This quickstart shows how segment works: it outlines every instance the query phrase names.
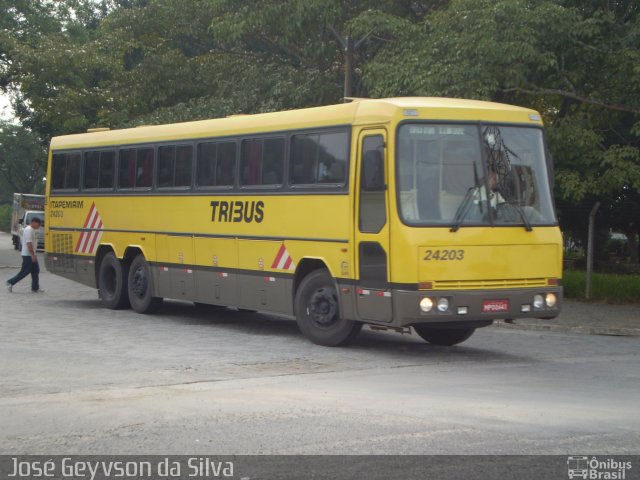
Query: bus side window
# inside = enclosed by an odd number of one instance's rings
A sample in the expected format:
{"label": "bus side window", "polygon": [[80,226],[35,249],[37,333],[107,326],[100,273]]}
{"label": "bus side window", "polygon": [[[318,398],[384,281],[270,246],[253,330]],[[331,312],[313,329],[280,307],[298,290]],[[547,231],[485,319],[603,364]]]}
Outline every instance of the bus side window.
{"label": "bus side window", "polygon": [[263,185],[278,186],[282,185],[284,165],[284,138],[268,138],[266,139],[257,139],[243,140],[242,145],[241,172],[241,184],[245,186]]}
{"label": "bus side window", "polygon": [[218,145],[216,168],[216,180],[215,184],[218,186],[233,186],[235,182],[236,150],[236,142],[223,142]]}
{"label": "bus side window", "polygon": [[284,164],[284,139],[280,138],[273,139],[267,139],[264,141],[263,160],[263,171],[262,184],[267,185],[281,185],[282,183]]}
{"label": "bus side window", "polygon": [[193,149],[191,145],[180,145],[176,147],[176,154],[174,175],[173,186],[180,187],[190,187],[191,183],[193,159]]}
{"label": "bus side window", "polygon": [[142,148],[137,151],[136,177],[135,188],[148,188],[152,186],[153,170],[153,154],[154,152],[152,148]]}
{"label": "bus side window", "polygon": [[382,135],[372,135],[364,138],[362,142],[361,172],[360,185],[360,204],[359,227],[361,232],[376,233],[380,231],[386,223],[386,193],[384,187],[384,141]]}
{"label": "bus side window", "polygon": [[136,149],[124,149],[120,151],[118,181],[118,188],[133,188],[134,186],[136,163]]}
{"label": "bus side window", "polygon": [[68,154],[60,153],[58,154],[53,154],[52,177],[52,189],[64,189],[65,172]]}
{"label": "bus side window", "polygon": [[65,173],[65,189],[79,189],[80,183],[80,173],[81,153],[71,153],[68,157],[66,170]]}
{"label": "bus side window", "polygon": [[100,155],[100,167],[98,188],[106,188],[113,189],[114,183],[115,161],[115,151],[103,151]]}
{"label": "bus side window", "polygon": [[216,169],[217,143],[209,142],[207,143],[200,143],[197,147],[197,166],[196,181],[198,187],[209,187],[215,185]]}

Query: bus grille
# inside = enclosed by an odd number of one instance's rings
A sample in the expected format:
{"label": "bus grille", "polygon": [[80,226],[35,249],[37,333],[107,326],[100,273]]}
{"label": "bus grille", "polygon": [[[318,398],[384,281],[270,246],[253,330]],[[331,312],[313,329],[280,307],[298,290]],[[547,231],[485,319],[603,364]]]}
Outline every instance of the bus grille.
{"label": "bus grille", "polygon": [[546,278],[527,278],[523,279],[503,279],[481,280],[456,280],[434,281],[434,289],[441,290],[490,289],[524,288],[537,287],[544,287],[548,285]]}
{"label": "bus grille", "polygon": [[52,234],[52,241],[53,245],[52,254],[54,255],[53,262],[53,268],[64,270],[64,271],[73,270],[75,266],[73,256],[73,245],[72,234]]}

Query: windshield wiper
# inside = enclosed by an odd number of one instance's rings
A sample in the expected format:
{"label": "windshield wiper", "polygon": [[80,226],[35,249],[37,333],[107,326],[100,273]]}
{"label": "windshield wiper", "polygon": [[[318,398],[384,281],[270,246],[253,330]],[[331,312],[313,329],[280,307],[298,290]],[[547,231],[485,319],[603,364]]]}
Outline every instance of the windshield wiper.
{"label": "windshield wiper", "polygon": [[[469,210],[471,205],[471,201],[475,193],[479,187],[479,182],[476,164],[475,160],[473,163],[474,179],[475,185],[467,190],[466,194],[455,213],[452,225],[450,229],[451,232],[456,232],[460,227]],[[480,210],[482,214],[482,200],[480,200]]]}
{"label": "windshield wiper", "polygon": [[532,226],[523,209],[518,203],[515,203],[518,201],[512,201],[510,202],[505,202],[505,204],[510,206],[512,207],[517,211],[521,218],[523,222],[525,229],[527,232],[531,232],[533,230]]}
{"label": "windshield wiper", "polygon": [[455,232],[459,229],[471,206],[473,197],[477,187],[470,187],[467,191],[454,216],[453,222],[450,231]]}

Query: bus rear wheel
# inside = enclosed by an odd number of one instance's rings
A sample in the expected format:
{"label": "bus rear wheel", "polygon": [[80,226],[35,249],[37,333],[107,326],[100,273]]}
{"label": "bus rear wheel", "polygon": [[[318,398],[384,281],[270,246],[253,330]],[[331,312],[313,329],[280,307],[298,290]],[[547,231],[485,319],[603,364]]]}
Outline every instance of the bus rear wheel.
{"label": "bus rear wheel", "polygon": [[300,330],[306,337],[314,343],[325,346],[337,346],[347,344],[356,337],[362,327],[362,323],[341,318],[339,314],[338,297],[334,281],[327,269],[320,269],[312,272],[304,278],[296,292],[295,301],[296,320]]}
{"label": "bus rear wheel", "polygon": [[128,270],[127,265],[119,261],[113,252],[109,252],[103,258],[98,268],[98,286],[100,297],[104,306],[110,309],[120,309],[127,308],[129,304],[127,293],[127,286]]}
{"label": "bus rear wheel", "polygon": [[162,302],[162,298],[153,296],[155,292],[150,266],[143,255],[139,254],[134,259],[129,268],[128,282],[128,297],[131,305],[134,310],[139,313],[146,314],[154,313],[158,309]]}
{"label": "bus rear wheel", "polygon": [[438,328],[430,327],[427,325],[414,325],[413,327],[418,335],[431,344],[443,346],[452,346],[463,342],[469,338],[474,332],[476,328],[463,328],[459,329],[447,328]]}

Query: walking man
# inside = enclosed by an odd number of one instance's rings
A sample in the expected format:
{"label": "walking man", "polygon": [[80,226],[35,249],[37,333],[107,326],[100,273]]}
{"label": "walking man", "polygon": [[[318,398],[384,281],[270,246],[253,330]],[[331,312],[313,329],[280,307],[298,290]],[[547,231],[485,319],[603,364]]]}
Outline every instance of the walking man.
{"label": "walking man", "polygon": [[21,253],[22,257],[22,266],[20,272],[15,276],[7,281],[7,289],[11,292],[14,285],[31,273],[31,290],[35,293],[42,292],[39,287],[39,266],[36,251],[38,243],[38,236],[37,231],[40,227],[41,223],[41,219],[37,217],[33,217],[30,225],[25,228],[23,232]]}

